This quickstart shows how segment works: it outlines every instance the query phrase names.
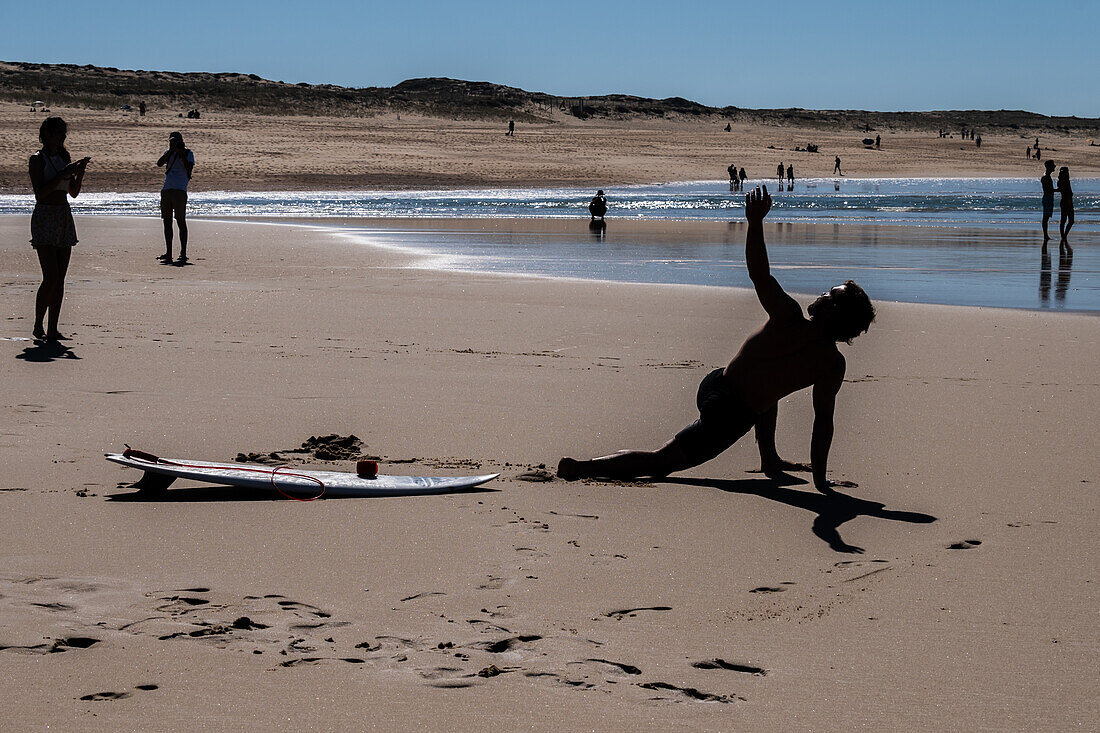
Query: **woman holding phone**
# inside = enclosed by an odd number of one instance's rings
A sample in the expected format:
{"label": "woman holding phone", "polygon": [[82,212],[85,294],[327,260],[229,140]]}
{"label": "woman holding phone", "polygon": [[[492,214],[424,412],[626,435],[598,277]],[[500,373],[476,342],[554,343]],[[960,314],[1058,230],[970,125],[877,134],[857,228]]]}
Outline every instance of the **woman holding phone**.
{"label": "woman holding phone", "polygon": [[[58,320],[64,292],[64,284],[72,249],[78,240],[68,197],[78,197],[89,159],[85,157],[74,163],[64,144],[67,134],[67,125],[61,117],[49,117],[41,124],[39,135],[42,148],[30,157],[28,169],[36,200],[31,220],[31,243],[39,258],[43,280],[36,294],[34,337],[41,340],[61,340],[65,338],[58,330]],[[48,327],[44,327],[43,322],[48,313]]]}

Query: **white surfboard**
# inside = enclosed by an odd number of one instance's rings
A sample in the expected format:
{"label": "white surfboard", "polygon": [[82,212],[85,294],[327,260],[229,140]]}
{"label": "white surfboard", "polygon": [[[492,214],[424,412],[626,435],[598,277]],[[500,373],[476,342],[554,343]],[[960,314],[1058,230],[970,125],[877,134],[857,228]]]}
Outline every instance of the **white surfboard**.
{"label": "white surfboard", "polygon": [[365,497],[439,494],[472,488],[497,478],[499,474],[472,476],[439,477],[379,475],[373,478],[365,478],[354,473],[333,471],[311,471],[292,466],[273,467],[248,464],[232,464],[158,458],[154,460],[108,452],[104,457],[109,461],[146,472],[135,487],[159,492],[179,478],[222,485],[284,492],[294,498],[324,497]]}

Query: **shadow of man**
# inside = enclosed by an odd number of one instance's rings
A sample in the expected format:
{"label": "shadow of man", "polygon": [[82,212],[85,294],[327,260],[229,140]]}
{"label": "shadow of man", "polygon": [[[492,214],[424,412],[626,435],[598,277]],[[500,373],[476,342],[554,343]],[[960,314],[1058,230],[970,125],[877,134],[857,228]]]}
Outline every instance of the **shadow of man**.
{"label": "shadow of man", "polygon": [[864,549],[846,543],[837,531],[841,525],[859,516],[863,516],[914,523],[931,523],[937,521],[936,516],[915,512],[888,510],[884,504],[848,496],[834,491],[828,494],[823,494],[816,491],[801,491],[785,487],[782,483],[803,482],[795,477],[785,474],[779,480],[767,478],[734,480],[701,478],[666,478],[661,482],[715,488],[725,492],[754,495],[807,510],[816,514],[812,527],[812,532],[837,552],[862,554]]}
{"label": "shadow of man", "polygon": [[37,341],[32,345],[27,347],[20,353],[16,355],[16,359],[37,363],[46,363],[61,359],[77,360],[81,359],[69,347],[57,341]]}

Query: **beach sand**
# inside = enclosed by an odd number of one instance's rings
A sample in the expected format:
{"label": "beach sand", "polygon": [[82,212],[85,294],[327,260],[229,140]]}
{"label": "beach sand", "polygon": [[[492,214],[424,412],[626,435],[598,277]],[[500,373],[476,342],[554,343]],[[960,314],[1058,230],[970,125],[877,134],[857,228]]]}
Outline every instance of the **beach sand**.
{"label": "beach sand", "polygon": [[[0,549],[0,714],[12,729],[108,730],[266,729],[1062,730],[1092,727],[1098,716],[1096,417],[1100,403],[1096,317],[880,303],[878,322],[850,347],[830,466],[833,478],[859,482],[843,496],[824,497],[806,483],[778,485],[757,475],[751,437],[714,461],[665,482],[628,484],[520,480],[565,455],[586,457],[628,447],[655,447],[694,418],[695,386],[710,369],[725,362],[764,315],[749,290],[532,279],[409,269],[409,257],[302,227],[193,221],[188,268],[159,266],[160,224],[154,219],[81,217],[61,326],[73,339],[56,351],[27,342],[38,275],[24,217],[0,217],[0,267],[4,274],[0,509],[7,519]],[[296,447],[312,435],[356,434],[391,474],[503,473],[482,492],[433,497],[294,502],[180,481],[158,502],[125,487],[139,476],[101,458],[125,444],[168,457],[214,460]],[[784,458],[807,460],[812,407],[802,392],[780,405],[778,443]]]}
{"label": "beach sand", "polygon": [[[63,116],[70,124],[68,146],[75,156],[92,156],[85,191],[156,191],[163,181],[163,170],[155,166],[172,130],[181,130],[197,161],[191,190],[356,190],[382,188],[427,188],[587,186],[605,188],[618,184],[695,180],[725,180],[730,163],[743,167],[752,180],[772,179],[779,161],[793,166],[797,178],[832,176],[835,155],[841,156],[844,174],[851,177],[1041,177],[1042,163],[1025,158],[1025,150],[1039,134],[1045,157],[1069,167],[1074,178],[1100,175],[1100,153],[1081,136],[1057,131],[983,134],[982,148],[959,137],[940,139],[933,130],[882,129],[882,150],[866,149],[860,141],[870,133],[827,125],[812,128],[770,124],[737,124],[726,134],[724,120],[579,120],[563,116],[557,123],[520,124],[514,137],[505,137],[501,122],[444,119],[392,114],[368,118],[264,116],[246,113],[205,112],[200,120],[178,119],[175,114],[153,109],[145,119],[115,111],[54,107],[50,113]],[[37,131],[43,117],[13,103],[0,103],[0,133],[7,142],[0,152],[0,193],[28,193],[27,160],[39,147]],[[809,143],[819,144],[819,154],[793,151]]]}

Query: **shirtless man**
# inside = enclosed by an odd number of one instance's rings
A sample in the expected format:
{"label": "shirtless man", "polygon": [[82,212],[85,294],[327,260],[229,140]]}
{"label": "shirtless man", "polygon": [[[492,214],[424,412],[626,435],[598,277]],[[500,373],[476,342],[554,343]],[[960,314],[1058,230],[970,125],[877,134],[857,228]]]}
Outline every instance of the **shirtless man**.
{"label": "shirtless man", "polygon": [[867,329],[875,316],[874,308],[864,291],[851,280],[823,294],[807,308],[807,319],[799,305],[771,275],[763,232],[763,220],[772,205],[766,186],[746,196],[747,237],[745,262],[760,302],[768,314],[768,321],[748,338],[728,366],[711,372],[701,382],[697,399],[701,417],[656,451],[626,451],[585,461],[565,457],[558,463],[558,476],[569,481],[581,478],[629,479],[639,477],[662,477],[703,463],[719,455],[755,426],[763,473],[774,476],[786,469],[805,469],[802,465],[785,462],[777,454],[774,441],[778,401],[791,393],[812,386],[815,415],[811,443],[811,467],[815,488],[824,493],[831,491],[825,472],[833,434],[834,403],[845,373],[845,361],[836,343],[849,342]]}
{"label": "shirtless man", "polygon": [[1042,205],[1043,209],[1042,224],[1042,228],[1044,236],[1044,246],[1050,238],[1048,231],[1048,223],[1053,214],[1055,187],[1052,178],[1052,174],[1056,166],[1052,160],[1048,159],[1045,164],[1045,173],[1040,179],[1042,190]]}

